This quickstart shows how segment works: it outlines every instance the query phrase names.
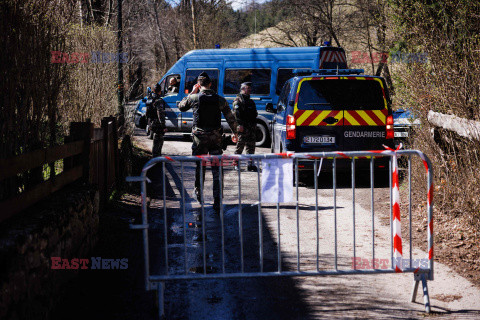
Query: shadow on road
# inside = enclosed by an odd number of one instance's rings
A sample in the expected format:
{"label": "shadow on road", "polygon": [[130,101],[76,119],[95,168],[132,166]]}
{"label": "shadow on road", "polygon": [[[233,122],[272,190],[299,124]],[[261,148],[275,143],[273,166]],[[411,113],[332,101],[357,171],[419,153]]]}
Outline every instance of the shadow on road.
{"label": "shadow on road", "polygon": [[[348,189],[352,187],[352,180],[350,172],[342,172],[336,174],[336,185],[337,189]],[[330,172],[322,172],[317,178],[319,189],[332,189],[334,185],[333,180],[333,174]],[[357,172],[355,176],[355,188],[371,188],[370,179],[370,173],[361,172]],[[374,175],[374,184],[375,188],[382,188],[389,187],[389,177],[387,172],[379,172]],[[299,185],[311,189],[315,187],[315,176],[312,171],[311,173],[306,173],[299,175]]]}

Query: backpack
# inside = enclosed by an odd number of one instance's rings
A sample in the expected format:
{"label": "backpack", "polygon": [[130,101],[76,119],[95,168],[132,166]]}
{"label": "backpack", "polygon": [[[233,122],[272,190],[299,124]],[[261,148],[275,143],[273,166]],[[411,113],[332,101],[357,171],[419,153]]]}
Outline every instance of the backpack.
{"label": "backpack", "polygon": [[157,114],[156,109],[153,102],[154,102],[153,99],[148,99],[146,103],[146,115],[147,119],[152,119],[152,120],[157,118]]}

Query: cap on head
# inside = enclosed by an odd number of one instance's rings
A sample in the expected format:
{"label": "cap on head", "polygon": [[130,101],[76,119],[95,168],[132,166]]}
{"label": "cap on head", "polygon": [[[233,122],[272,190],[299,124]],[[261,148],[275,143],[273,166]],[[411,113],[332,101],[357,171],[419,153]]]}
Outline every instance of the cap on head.
{"label": "cap on head", "polygon": [[241,88],[240,89],[242,90],[246,87],[250,87],[252,86],[252,82],[245,82],[241,84]]}
{"label": "cap on head", "polygon": [[207,85],[211,82],[211,80],[207,73],[204,71],[198,75],[198,80],[202,86]]}
{"label": "cap on head", "polygon": [[199,74],[198,78],[199,80],[203,79],[207,79],[210,80],[209,76],[208,75],[204,70],[203,72]]}

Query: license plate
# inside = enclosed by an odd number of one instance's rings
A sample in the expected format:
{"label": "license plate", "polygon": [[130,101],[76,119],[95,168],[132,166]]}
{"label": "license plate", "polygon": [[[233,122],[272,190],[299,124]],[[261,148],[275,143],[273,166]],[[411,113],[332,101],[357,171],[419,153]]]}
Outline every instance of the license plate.
{"label": "license plate", "polygon": [[408,137],[408,132],[404,131],[402,132],[394,132],[394,137],[399,138]]}
{"label": "license plate", "polygon": [[305,136],[303,140],[304,140],[304,143],[315,144],[334,144],[335,142],[335,137],[329,136]]}

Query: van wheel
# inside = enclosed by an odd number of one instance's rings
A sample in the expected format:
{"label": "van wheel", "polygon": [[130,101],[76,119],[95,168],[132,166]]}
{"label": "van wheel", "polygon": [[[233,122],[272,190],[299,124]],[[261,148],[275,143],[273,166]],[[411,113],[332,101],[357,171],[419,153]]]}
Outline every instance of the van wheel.
{"label": "van wheel", "polygon": [[256,128],[256,142],[255,146],[258,147],[266,147],[268,146],[270,142],[270,138],[269,133],[267,128],[264,124],[260,123],[257,123]]}

